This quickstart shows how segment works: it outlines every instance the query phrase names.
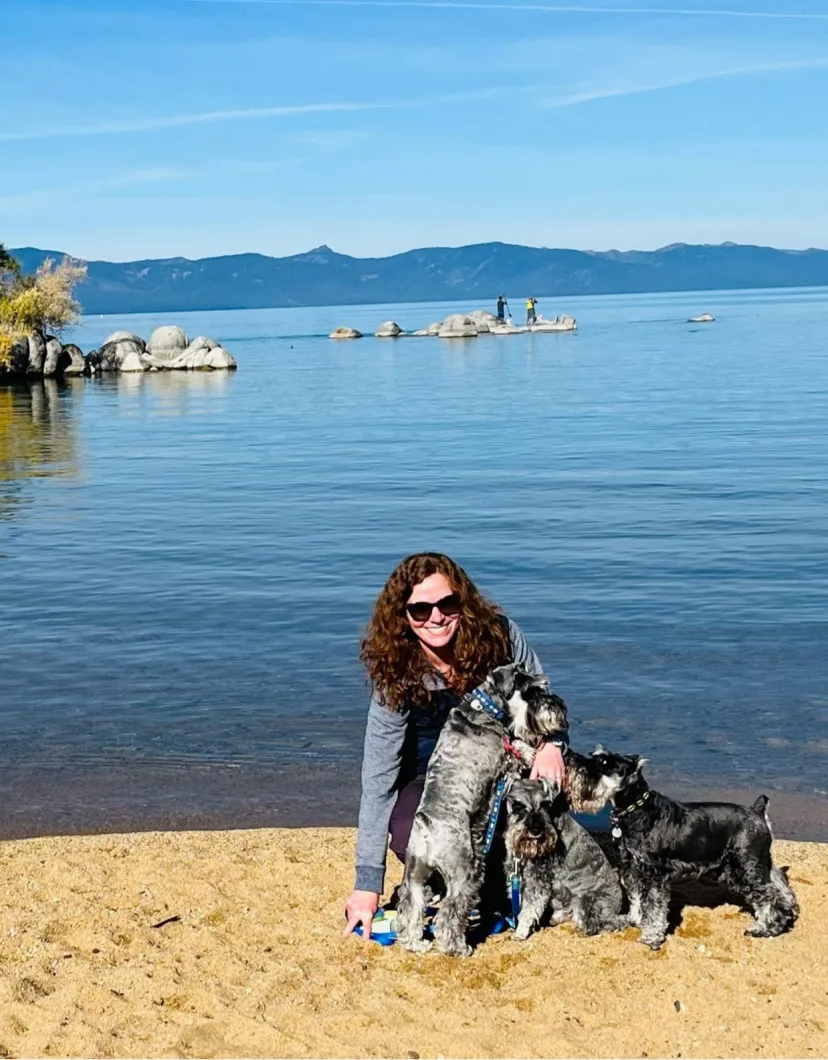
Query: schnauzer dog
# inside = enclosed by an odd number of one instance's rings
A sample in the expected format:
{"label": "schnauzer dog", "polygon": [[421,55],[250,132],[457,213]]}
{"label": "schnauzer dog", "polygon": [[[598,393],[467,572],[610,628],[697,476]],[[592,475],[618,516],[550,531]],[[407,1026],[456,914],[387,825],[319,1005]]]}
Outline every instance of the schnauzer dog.
{"label": "schnauzer dog", "polygon": [[754,915],[755,923],[745,934],[760,937],[777,936],[792,928],[799,914],[797,900],[783,871],[773,865],[771,855],[772,835],[766,809],[769,800],[763,795],[751,806],[713,802],[679,803],[650,788],[641,772],[647,759],[608,752],[599,746],[589,757],[568,752],[565,786],[574,807],[596,813],[608,800],[612,804],[613,837],[616,841],[623,880],[630,900],[630,922],[642,928],[640,941],[656,951],[666,941],[671,884],[682,880],[715,878],[741,899]]}
{"label": "schnauzer dog", "polygon": [[485,873],[485,840],[488,818],[495,810],[495,787],[500,778],[518,775],[530,767],[535,751],[544,738],[558,736],[568,727],[565,702],[549,690],[547,681],[510,664],[493,670],[482,685],[451,710],[428,766],[422,799],[414,819],[398,899],[397,935],[404,948],[423,953],[432,944],[423,938],[423,916],[430,897],[429,880],[437,873],[446,888],[431,929],[437,949],[446,954],[466,956],[472,952],[466,938],[468,915],[478,899]]}
{"label": "schnauzer dog", "polygon": [[624,897],[617,875],[596,841],[570,816],[565,796],[546,782],[518,779],[513,782],[507,795],[506,872],[517,874],[521,882],[521,902],[515,933],[515,939],[526,940],[548,909],[550,927],[571,920],[581,934],[591,935],[624,929],[629,920],[621,914]]}

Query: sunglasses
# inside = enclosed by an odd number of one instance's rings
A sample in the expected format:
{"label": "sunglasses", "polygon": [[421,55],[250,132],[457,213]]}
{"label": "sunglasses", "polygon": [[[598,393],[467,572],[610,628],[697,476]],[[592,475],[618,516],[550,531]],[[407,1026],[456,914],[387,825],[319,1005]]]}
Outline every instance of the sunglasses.
{"label": "sunglasses", "polygon": [[461,608],[460,598],[456,593],[452,593],[435,602],[419,601],[406,604],[406,610],[413,621],[420,623],[426,622],[431,616],[435,607],[444,617],[451,618],[460,614]]}

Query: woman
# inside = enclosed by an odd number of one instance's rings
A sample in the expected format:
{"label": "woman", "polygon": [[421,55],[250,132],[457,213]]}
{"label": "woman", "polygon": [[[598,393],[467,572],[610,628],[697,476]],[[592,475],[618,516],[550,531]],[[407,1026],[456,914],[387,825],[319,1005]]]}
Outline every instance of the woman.
{"label": "woman", "polygon": [[[403,861],[413,818],[420,800],[427,764],[448,713],[459,697],[476,687],[494,667],[513,660],[535,674],[542,674],[540,663],[518,628],[498,608],[484,598],[463,570],[448,557],[438,553],[421,553],[407,557],[393,571],[378,597],[362,644],[361,659],[368,672],[373,690],[366,729],[356,859],[356,883],[346,905],[348,935],[361,923],[367,938],[383,891],[389,830],[391,850]],[[536,754],[532,775],[562,781],[564,769],[561,747],[549,741]]]}

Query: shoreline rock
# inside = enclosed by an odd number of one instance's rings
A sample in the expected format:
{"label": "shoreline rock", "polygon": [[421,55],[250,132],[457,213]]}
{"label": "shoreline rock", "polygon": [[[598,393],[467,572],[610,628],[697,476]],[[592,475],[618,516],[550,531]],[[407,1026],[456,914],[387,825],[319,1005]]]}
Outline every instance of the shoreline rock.
{"label": "shoreline rock", "polygon": [[0,381],[33,378],[91,375],[101,372],[116,372],[135,373],[150,371],[193,370],[236,370],[237,364],[233,357],[214,339],[202,335],[190,342],[183,330],[173,325],[155,329],[147,343],[139,336],[126,331],[115,331],[100,346],[86,354],[74,343],[63,344],[57,337],[37,332],[14,341],[7,366],[0,366]]}

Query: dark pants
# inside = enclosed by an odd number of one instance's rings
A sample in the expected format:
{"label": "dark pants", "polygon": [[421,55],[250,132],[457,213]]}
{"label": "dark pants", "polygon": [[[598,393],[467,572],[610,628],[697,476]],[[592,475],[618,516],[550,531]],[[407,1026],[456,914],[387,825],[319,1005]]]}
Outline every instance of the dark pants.
{"label": "dark pants", "polygon": [[405,859],[405,854],[415,814],[419,805],[423,790],[425,777],[418,777],[401,788],[391,815],[389,826],[390,838],[389,847],[402,863]]}

